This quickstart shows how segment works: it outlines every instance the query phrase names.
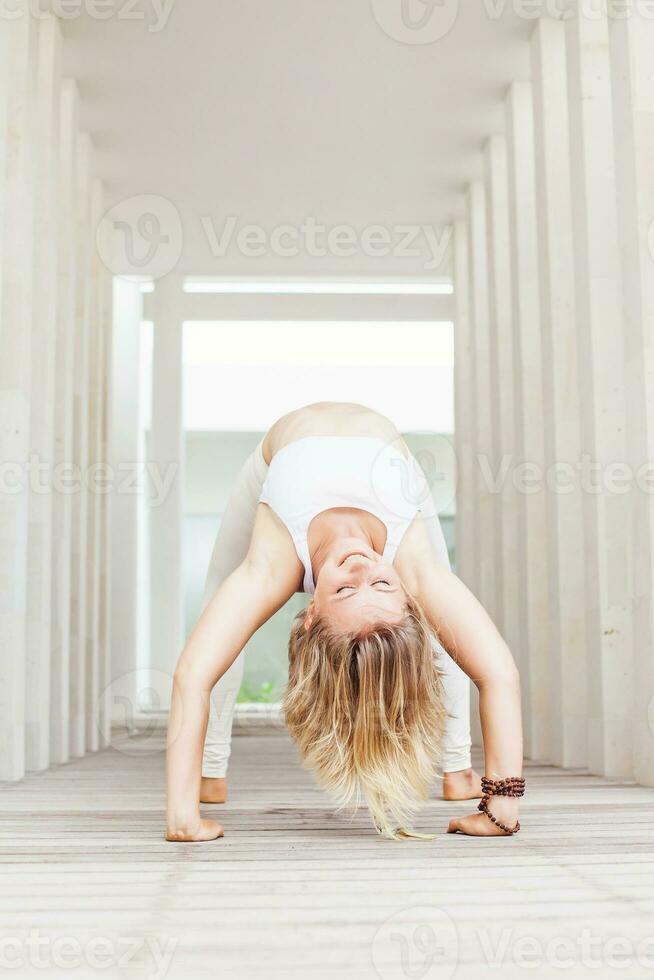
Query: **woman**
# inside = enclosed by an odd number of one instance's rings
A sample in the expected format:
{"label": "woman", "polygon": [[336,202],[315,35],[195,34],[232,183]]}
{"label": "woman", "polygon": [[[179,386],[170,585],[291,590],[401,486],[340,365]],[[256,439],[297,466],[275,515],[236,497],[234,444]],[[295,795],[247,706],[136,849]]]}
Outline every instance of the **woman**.
{"label": "woman", "polygon": [[[284,705],[287,723],[306,763],[343,804],[364,797],[378,830],[391,837],[411,836],[405,825],[427,794],[442,753],[445,799],[471,799],[482,795],[481,812],[449,823],[449,831],[484,836],[517,832],[517,797],[523,793],[519,676],[509,650],[480,604],[450,570],[437,514],[420,469],[391,421],[360,405],[321,403],[294,411],[275,422],[242,470],[222,523],[209,570],[204,611],[181,656],[175,672],[168,740],[167,840],[204,842],[223,835],[219,823],[200,818],[199,802],[224,802],[231,719],[242,672],[242,649],[254,632],[299,590],[314,596],[307,610],[297,616],[289,643],[289,682]],[[479,690],[486,773],[482,786],[470,766],[467,678],[472,678]]]}

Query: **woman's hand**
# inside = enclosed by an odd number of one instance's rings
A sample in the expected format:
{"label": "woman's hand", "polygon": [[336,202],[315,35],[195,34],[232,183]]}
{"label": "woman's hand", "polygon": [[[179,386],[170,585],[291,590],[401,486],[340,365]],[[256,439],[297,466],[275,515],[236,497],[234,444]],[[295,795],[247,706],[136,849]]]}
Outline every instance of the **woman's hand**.
{"label": "woman's hand", "polygon": [[[450,821],[447,833],[461,833],[471,836],[498,836],[502,837],[513,836],[508,834],[491,821],[484,811],[460,818],[455,818]],[[516,798],[491,796],[488,806],[492,814],[503,823],[510,827],[514,827],[518,819],[518,807]]]}
{"label": "woman's hand", "polygon": [[220,824],[215,821],[201,818],[199,813],[196,818],[189,820],[169,820],[166,828],[165,839],[172,842],[197,842],[210,841],[224,836],[224,831]]}
{"label": "woman's hand", "polygon": [[450,821],[448,828],[447,833],[460,833],[471,836],[500,836],[504,837],[509,836],[495,824],[490,821],[486,815],[482,813],[477,813],[461,818],[455,818]]}
{"label": "woman's hand", "polygon": [[201,819],[199,808],[202,780],[202,756],[209,714],[210,692],[217,681],[231,665],[256,630],[280,608],[294,592],[297,584],[296,566],[275,568],[272,557],[265,552],[259,557],[248,557],[222,584],[203,612],[181,655],[174,674],[167,738],[167,813],[165,837],[171,841],[209,841],[224,835],[222,827],[214,821]]}

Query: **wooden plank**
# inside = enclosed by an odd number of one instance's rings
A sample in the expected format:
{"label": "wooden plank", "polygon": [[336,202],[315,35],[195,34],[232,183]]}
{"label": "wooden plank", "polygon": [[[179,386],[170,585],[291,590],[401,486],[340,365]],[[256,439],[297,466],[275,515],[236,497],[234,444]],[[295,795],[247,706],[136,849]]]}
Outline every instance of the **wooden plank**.
{"label": "wooden plank", "polygon": [[379,839],[363,811],[352,820],[336,812],[300,765],[287,734],[236,735],[230,771],[230,798],[227,805],[202,809],[224,821],[226,838],[205,845],[171,844],[163,840],[164,731],[126,753],[110,748],[8,786],[0,801],[0,904],[3,935],[21,936],[31,929],[52,936],[74,935],[83,945],[102,935],[116,943],[127,935],[141,941],[143,957],[152,957],[145,938],[176,941],[166,977],[215,976],[216,962],[227,975],[275,980],[295,976],[302,961],[302,978],[379,978],[379,964],[389,967],[388,977],[403,977],[398,941],[385,941],[390,932],[411,938],[417,927],[451,927],[457,945],[450,961],[457,975],[477,979],[489,969],[489,948],[504,948],[501,976],[524,976],[524,966],[513,972],[522,936],[546,945],[566,936],[576,954],[574,977],[604,975],[579,959],[580,942],[590,927],[600,953],[613,937],[636,944],[650,937],[654,887],[654,790],[544,765],[526,765],[528,793],[522,808],[523,832],[511,840],[478,840],[442,833],[451,814],[469,812],[472,804],[442,802],[438,785],[416,824],[439,833],[435,841],[395,843]]}

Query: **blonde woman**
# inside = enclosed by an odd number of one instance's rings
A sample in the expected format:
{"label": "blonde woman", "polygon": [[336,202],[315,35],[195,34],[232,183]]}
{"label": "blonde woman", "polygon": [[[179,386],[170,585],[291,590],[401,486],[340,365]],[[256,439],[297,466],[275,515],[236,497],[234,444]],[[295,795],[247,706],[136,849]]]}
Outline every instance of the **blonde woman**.
{"label": "blonde woman", "polygon": [[[341,804],[366,802],[377,830],[389,837],[413,836],[407,827],[441,767],[445,800],[482,799],[478,813],[450,822],[448,831],[480,836],[510,835],[518,830],[517,799],[524,791],[519,678],[511,653],[480,604],[450,570],[438,517],[422,471],[391,421],[360,405],[319,402],[279,418],[243,467],[224,515],[208,573],[204,610],[182,653],[175,672],[168,739],[167,840],[206,841],[222,836],[221,825],[200,815],[199,802],[224,802],[233,710],[243,671],[242,651],[250,636],[299,590],[313,596],[307,609],[297,616],[289,639],[289,680],[284,703],[286,722],[306,765]],[[470,768],[469,677],[479,687],[486,774],[483,780]]]}

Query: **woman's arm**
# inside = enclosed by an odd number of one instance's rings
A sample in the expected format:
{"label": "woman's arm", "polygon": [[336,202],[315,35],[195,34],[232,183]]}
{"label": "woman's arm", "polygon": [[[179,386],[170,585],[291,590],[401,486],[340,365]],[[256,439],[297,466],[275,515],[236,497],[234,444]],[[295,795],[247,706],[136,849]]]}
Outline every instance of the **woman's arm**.
{"label": "woman's arm", "polygon": [[[443,646],[478,687],[485,762],[485,775],[493,779],[521,775],[523,755],[520,686],[519,674],[509,648],[481,604],[455,575],[441,566],[425,550],[416,564],[412,589],[425,614],[437,631]],[[449,830],[484,836],[504,834],[482,812],[450,823]],[[492,797],[490,803],[491,812],[506,825],[513,826],[517,819],[517,798]]]}
{"label": "woman's arm", "polygon": [[[255,631],[280,608],[296,590],[298,585],[298,559],[287,550],[293,547],[289,539],[272,547],[252,547],[246,559],[222,584],[200,618],[180,657],[174,676],[167,745],[167,782],[166,838],[170,840],[208,840],[222,835],[222,828],[213,821],[201,820],[199,810],[202,754],[208,719],[210,691],[217,681],[233,662]],[[265,515],[258,515],[257,522],[269,520]]]}

